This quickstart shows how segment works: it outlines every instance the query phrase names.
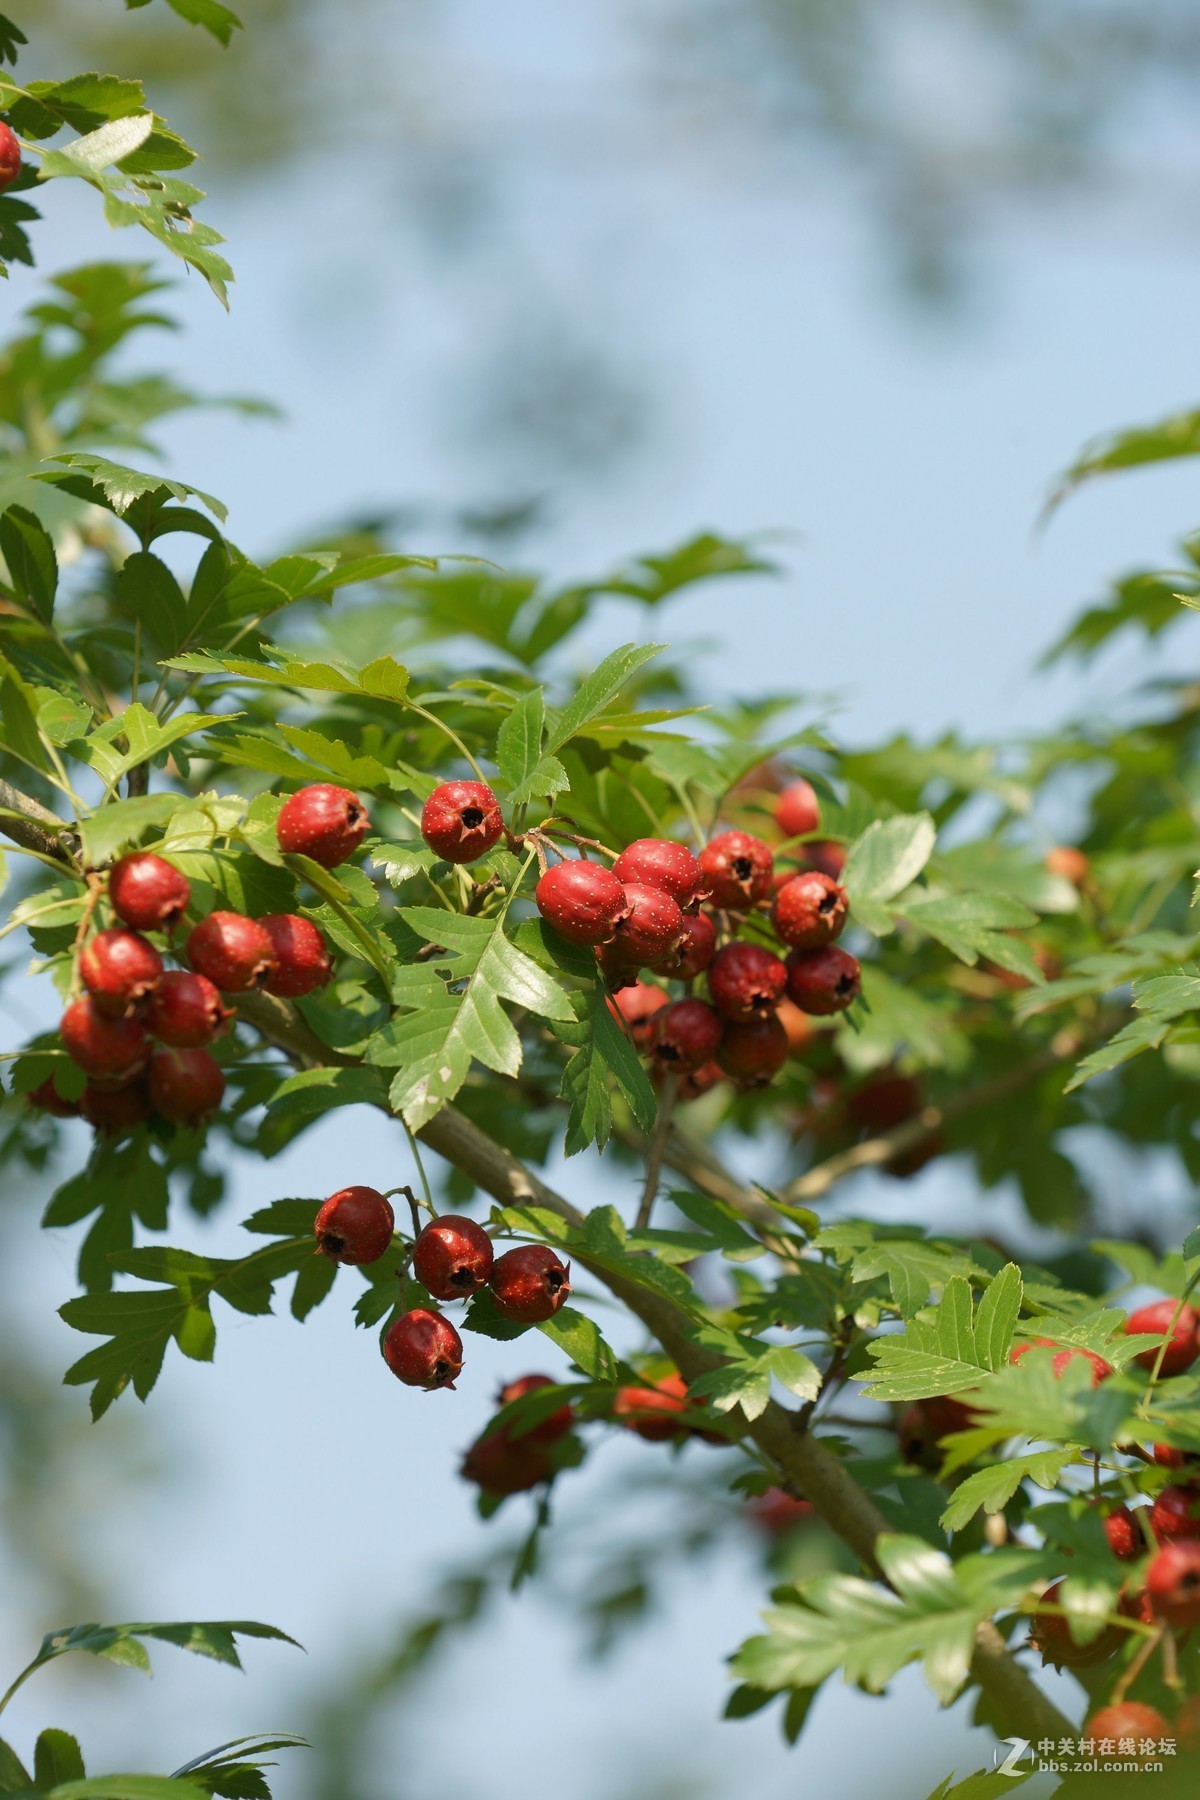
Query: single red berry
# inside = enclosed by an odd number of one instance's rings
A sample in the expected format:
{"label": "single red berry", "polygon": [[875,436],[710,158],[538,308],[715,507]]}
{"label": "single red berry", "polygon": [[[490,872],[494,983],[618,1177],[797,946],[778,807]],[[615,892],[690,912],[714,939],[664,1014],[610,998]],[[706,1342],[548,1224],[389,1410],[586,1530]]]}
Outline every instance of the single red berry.
{"label": "single red berry", "polygon": [[265,983],[266,991],[278,997],[296,998],[305,995],[328,982],[333,971],[333,963],[323,935],[311,921],[299,915],[265,915],[257,921],[270,939],[277,966]]}
{"label": "single red berry", "polygon": [[201,920],[190,932],[186,941],[186,954],[195,971],[203,975],[224,992],[242,992],[264,987],[275,973],[277,962],[271,937],[259,922],[234,912],[216,911]]}
{"label": "single red berry", "polygon": [[459,780],[440,784],[424,803],[420,827],[423,838],[439,857],[456,864],[472,863],[490,850],[501,837],[504,826],[500,805],[492,788],[479,781]]}
{"label": "single red berry", "polygon": [[60,1022],[60,1032],[69,1056],[91,1077],[111,1078],[117,1083],[133,1079],[145,1066],[150,1050],[149,1040],[140,1021],[135,1018],[114,1018],[102,1012],[89,994],[73,1002],[64,1013]]}
{"label": "single red berry", "polygon": [[[716,1087],[725,1079],[724,1073],[716,1061],[703,1064],[700,1068],[682,1074],[678,1079],[677,1101],[688,1102],[702,1097]],[[651,1077],[661,1082],[661,1070],[656,1067]]]}
{"label": "single red berry", "polygon": [[655,1064],[665,1072],[685,1074],[697,1069],[714,1058],[722,1040],[724,1030],[720,1016],[705,1002],[695,998],[687,998],[671,1004],[654,1017],[650,1038],[650,1053]]}
{"label": "single red berry", "polygon": [[138,1081],[117,1089],[101,1088],[90,1082],[85,1088],[79,1104],[79,1112],[95,1130],[106,1136],[119,1136],[135,1130],[146,1122],[152,1113],[148,1091],[144,1083]]}
{"label": "single red berry", "polygon": [[897,1423],[897,1433],[901,1454],[905,1461],[922,1466],[940,1466],[939,1446],[942,1440],[953,1433],[964,1431],[977,1422],[978,1416],[970,1405],[951,1396],[936,1396],[917,1401],[905,1408]]}
{"label": "single red berry", "polygon": [[804,836],[818,828],[820,817],[819,804],[815,790],[805,779],[797,779],[779,794],[774,807],[775,822],[786,838]]}
{"label": "single red berry", "polygon": [[770,893],[774,865],[772,852],[761,840],[738,829],[715,836],[702,850],[698,860],[704,877],[709,887],[712,904],[722,910],[744,912],[754,907]]}
{"label": "single red berry", "polygon": [[53,1077],[49,1077],[28,1092],[25,1098],[28,1104],[37,1110],[44,1111],[56,1117],[67,1118],[78,1116],[81,1110],[79,1102],[65,1099],[58,1092],[54,1084]]}
{"label": "single red berry", "polygon": [[[514,1426],[505,1427],[497,1435],[516,1445],[546,1445],[556,1441],[570,1431],[575,1420],[570,1404],[563,1404],[531,1427],[520,1429]],[[498,1393],[497,1404],[502,1407],[528,1394],[555,1385],[550,1377],[540,1374],[533,1374],[507,1383]]]}
{"label": "single red berry", "polygon": [[683,981],[691,981],[708,968],[716,951],[717,937],[715,925],[707,914],[686,915],[683,920],[683,936],[676,950],[666,957],[651,965],[653,972],[662,976]]}
{"label": "single red berry", "polygon": [[1124,1561],[1134,1561],[1140,1557],[1146,1546],[1136,1518],[1127,1506],[1119,1506],[1105,1516],[1103,1521],[1105,1533],[1110,1547],[1117,1558]]}
{"label": "single red berry", "polygon": [[652,1035],[652,1022],[655,1015],[670,1004],[669,995],[661,988],[640,982],[635,982],[608,1000],[608,1006],[614,1017],[623,1022],[636,1045],[644,1046]]}
{"label": "single red berry", "polygon": [[170,931],[183,915],[189,903],[190,887],[186,877],[171,864],[153,853],[137,852],[126,855],[114,864],[109,874],[108,897],[114,911],[125,924],[136,929]]}
{"label": "single red berry", "polygon": [[0,121],[0,193],[4,192],[14,184],[21,172],[21,151],[18,139],[7,123]]}
{"label": "single red berry", "polygon": [[846,1010],[860,994],[861,970],[858,960],[838,946],[830,944],[816,950],[792,950],[786,961],[789,998],[803,1011],[814,1015],[825,1016]]}
{"label": "single red berry", "polygon": [[225,1079],[220,1066],[206,1049],[163,1049],[152,1056],[149,1067],[149,1085],[150,1097],[156,1111],[173,1124],[189,1125],[203,1123],[218,1110],[225,1091]]}
{"label": "single red berry", "polygon": [[1145,1624],[1154,1625],[1155,1616],[1145,1587],[1133,1588],[1126,1586],[1119,1593],[1117,1611],[1124,1617],[1137,1620]]}
{"label": "single red berry", "polygon": [[493,1243],[485,1230],[476,1221],[464,1216],[444,1214],[425,1226],[416,1239],[413,1256],[413,1269],[417,1278],[435,1298],[445,1301],[468,1298],[487,1283],[494,1261]]}
{"label": "single red berry", "polygon": [[[1104,1627],[1098,1635],[1086,1644],[1077,1643],[1072,1636],[1067,1617],[1050,1613],[1036,1613],[1031,1622],[1029,1635],[1031,1645],[1040,1652],[1043,1662],[1058,1667],[1080,1668],[1093,1666],[1108,1659],[1125,1642],[1126,1634],[1119,1625],[1112,1624]],[[1041,1597],[1046,1605],[1060,1605],[1063,1582],[1059,1580],[1047,1589]]]}
{"label": "single red berry", "polygon": [[370,1264],[383,1256],[391,1245],[394,1229],[394,1211],[388,1199],[375,1188],[364,1185],[352,1185],[334,1193],[323,1203],[315,1218],[314,1227],[318,1251],[334,1262],[347,1265]]}
{"label": "single red berry", "polygon": [[189,971],[166,971],[152,997],[145,1016],[146,1029],[156,1040],[175,1048],[202,1048],[209,1044],[226,1026],[235,1015],[234,1011],[225,1007],[218,989],[206,976]]}
{"label": "single red berry", "polygon": [[705,881],[699,862],[685,846],[667,839],[644,838],[635,840],[622,851],[612,866],[612,871],[622,883],[651,887],[670,895],[681,909],[685,909],[702,897]]}
{"label": "single red berry", "polygon": [[634,965],[658,963],[674,954],[682,944],[684,937],[684,919],[678,904],[663,890],[636,883],[626,883],[623,888],[627,911],[617,922],[615,930],[614,951],[618,958]]}
{"label": "single red berry", "polygon": [[331,869],[346,861],[357,849],[370,828],[370,820],[362,803],[354,793],[333,784],[317,783],[302,788],[287,798],[279,814],[276,825],[277,840],[283,852],[304,854],[323,867]]}
{"label": "single red berry", "polygon": [[754,943],[735,941],[718,950],[708,970],[708,985],[713,1004],[724,1019],[745,1024],[772,1015],[784,995],[787,973],[784,963],[770,951]]}
{"label": "single red berry", "polygon": [[888,1131],[915,1118],[923,1109],[924,1097],[919,1082],[894,1070],[885,1070],[869,1077],[847,1097],[847,1108],[854,1126],[873,1134]]}
{"label": "single red berry", "polygon": [[829,840],[815,840],[802,845],[801,852],[805,867],[816,870],[835,881],[840,881],[848,855],[848,848],[843,844]]}
{"label": "single red berry", "polygon": [[[1178,1375],[1190,1368],[1200,1354],[1200,1341],[1196,1338],[1200,1319],[1191,1306],[1184,1304],[1175,1318],[1178,1303],[1170,1298],[1142,1307],[1129,1316],[1125,1328],[1127,1334],[1148,1333],[1165,1336],[1169,1330],[1171,1335],[1163,1354],[1161,1373],[1164,1377]],[[1153,1348],[1139,1353],[1133,1360],[1142,1367],[1152,1372],[1160,1351]]]}
{"label": "single red berry", "polygon": [[629,908],[624,886],[610,871],[598,864],[579,859],[556,864],[541,875],[535,891],[535,902],[543,918],[561,936],[572,942],[589,945],[607,944],[613,939],[618,923],[627,915]]}
{"label": "single red berry", "polygon": [[1124,1740],[1135,1740],[1137,1747],[1132,1753],[1122,1752],[1122,1760],[1149,1760],[1158,1756],[1159,1740],[1173,1738],[1172,1728],[1161,1712],[1147,1704],[1131,1700],[1125,1700],[1100,1709],[1088,1719],[1083,1729],[1084,1735],[1091,1740],[1112,1740],[1115,1745]]}
{"label": "single red berry", "polygon": [[845,925],[848,907],[846,890],[824,873],[813,870],[793,876],[778,890],[773,904],[772,917],[776,933],[788,946],[803,950],[817,949],[837,938]]}
{"label": "single red berry", "polygon": [[428,1389],[452,1388],[461,1370],[463,1358],[462,1342],[456,1330],[440,1313],[418,1307],[401,1316],[390,1326],[383,1340],[383,1355],[390,1369],[404,1384]]}
{"label": "single red berry", "polygon": [[1172,1469],[1181,1470],[1200,1462],[1200,1456],[1175,1447],[1162,1444],[1156,1444],[1151,1447],[1155,1464]]}
{"label": "single red berry", "polygon": [[1090,862],[1086,853],[1073,846],[1056,846],[1047,851],[1043,859],[1044,865],[1048,872],[1059,876],[1077,886],[1086,881],[1090,871]]}
{"label": "single red berry", "polygon": [[1053,1340],[1044,1337],[1018,1344],[1010,1353],[1010,1363],[1018,1363],[1024,1355],[1035,1349],[1046,1348],[1056,1350],[1052,1362],[1054,1377],[1059,1378],[1071,1362],[1083,1358],[1089,1363],[1091,1383],[1093,1389],[1114,1372],[1112,1366],[1096,1353],[1081,1347],[1058,1348]]}
{"label": "single red berry", "polygon": [[811,1023],[808,1015],[803,1012],[786,996],[779,1004],[776,1015],[785,1030],[788,1039],[789,1055],[796,1056],[810,1046],[816,1034],[816,1029]]}
{"label": "single red berry", "polygon": [[89,942],[79,958],[80,976],[100,1011],[115,1017],[127,1017],[143,1009],[151,997],[163,973],[162,958],[152,944],[138,932],[127,928],[115,928],[99,932]]}
{"label": "single red berry", "polygon": [[565,1302],[570,1292],[570,1270],[548,1246],[537,1244],[514,1247],[495,1260],[489,1279],[497,1310],[506,1318],[524,1323],[539,1323],[553,1316]]}
{"label": "single red berry", "polygon": [[1175,1735],[1183,1748],[1190,1752],[1200,1751],[1200,1693],[1185,1701],[1176,1714],[1175,1725]]}
{"label": "single red berry", "polygon": [[1163,1542],[1181,1539],[1200,1539],[1200,1487],[1189,1485],[1173,1485],[1162,1490],[1153,1502],[1150,1519],[1152,1528],[1157,1538]]}
{"label": "single red berry", "polygon": [[622,1386],[616,1391],[611,1410],[611,1417],[622,1426],[648,1441],[657,1442],[669,1440],[687,1429],[679,1417],[688,1411],[687,1385],[678,1374],[672,1374],[652,1386]]}
{"label": "single red berry", "polygon": [[553,1467],[547,1448],[526,1438],[511,1441],[503,1432],[488,1434],[476,1441],[466,1453],[460,1471],[463,1478],[477,1486],[485,1494],[499,1498],[530,1490],[551,1478]]}
{"label": "single red berry", "polygon": [[1194,1537],[1183,1541],[1170,1542],[1157,1552],[1147,1569],[1146,1590],[1152,1611],[1159,1618],[1181,1628],[1187,1628],[1200,1624],[1200,1543]]}
{"label": "single red berry", "polygon": [[816,1515],[813,1503],[805,1499],[796,1499],[781,1488],[775,1487],[751,1499],[747,1505],[747,1511],[754,1524],[769,1537],[778,1538],[811,1521]]}
{"label": "single red berry", "polygon": [[772,1014],[755,1022],[728,1024],[715,1059],[724,1073],[740,1088],[749,1088],[768,1084],[786,1063],[789,1050],[787,1032],[776,1016]]}

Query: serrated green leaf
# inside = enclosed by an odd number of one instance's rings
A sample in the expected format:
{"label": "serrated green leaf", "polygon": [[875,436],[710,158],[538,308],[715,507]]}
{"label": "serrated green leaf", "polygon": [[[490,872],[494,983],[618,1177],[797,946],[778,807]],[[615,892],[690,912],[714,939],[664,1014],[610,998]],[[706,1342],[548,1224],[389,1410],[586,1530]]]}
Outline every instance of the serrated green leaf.
{"label": "serrated green leaf", "polygon": [[886,903],[911,885],[928,862],[936,839],[936,826],[928,812],[912,815],[899,815],[872,823],[850,849],[841,878],[853,905],[860,900]]}
{"label": "serrated green leaf", "polygon": [[545,747],[547,754],[554,754],[599,715],[634,673],[664,649],[662,645],[625,645],[609,654],[589,677],[581,683],[574,697],[551,727]]}

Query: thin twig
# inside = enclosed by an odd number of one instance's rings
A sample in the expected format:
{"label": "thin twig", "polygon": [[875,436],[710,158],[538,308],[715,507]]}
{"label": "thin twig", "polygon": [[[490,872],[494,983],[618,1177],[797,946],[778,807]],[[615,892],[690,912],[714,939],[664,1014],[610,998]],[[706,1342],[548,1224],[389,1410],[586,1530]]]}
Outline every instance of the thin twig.
{"label": "thin twig", "polygon": [[676,1075],[668,1074],[664,1079],[660,1092],[657,1118],[648,1150],[645,1182],[635,1222],[635,1229],[644,1229],[648,1224],[659,1186],[663,1164],[671,1131],[672,1119],[680,1083]]}

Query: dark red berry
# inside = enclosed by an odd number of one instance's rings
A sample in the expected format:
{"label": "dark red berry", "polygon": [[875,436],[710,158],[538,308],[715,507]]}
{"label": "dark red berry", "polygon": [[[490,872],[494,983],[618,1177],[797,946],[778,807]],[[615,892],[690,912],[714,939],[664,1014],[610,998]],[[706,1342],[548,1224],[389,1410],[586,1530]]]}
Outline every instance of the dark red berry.
{"label": "dark red berry", "polygon": [[[1083,1728],[1084,1736],[1095,1741],[1112,1740],[1114,1746],[1124,1740],[1134,1740],[1138,1747],[1131,1753],[1122,1753],[1122,1760],[1147,1760],[1158,1755],[1159,1740],[1173,1738],[1172,1729],[1166,1718],[1155,1708],[1142,1702],[1125,1700],[1100,1709],[1088,1719]],[[1152,1746],[1148,1751],[1142,1748],[1147,1742]]]}
{"label": "dark red berry", "polygon": [[1154,1501],[1151,1510],[1150,1523],[1157,1538],[1163,1542],[1181,1539],[1200,1539],[1200,1487],[1176,1485],[1163,1489]]}
{"label": "dark red berry", "polygon": [[672,1003],[654,1018],[650,1038],[650,1049],[654,1063],[665,1072],[683,1074],[696,1070],[714,1058],[721,1043],[724,1029],[720,1017],[706,1002],[692,997]]}
{"label": "dark red berry", "polygon": [[679,1417],[688,1411],[687,1385],[676,1373],[651,1386],[623,1386],[618,1388],[612,1404],[611,1415],[615,1422],[648,1441],[657,1442],[669,1440],[687,1429]]}
{"label": "dark red berry", "polygon": [[[496,1435],[514,1444],[546,1445],[555,1442],[570,1431],[575,1419],[570,1404],[563,1404],[531,1427],[522,1428],[512,1425],[505,1427]],[[497,1406],[505,1406],[531,1393],[555,1385],[550,1377],[540,1374],[533,1374],[507,1383],[500,1391],[497,1398]]]}
{"label": "dark red berry", "polygon": [[[713,1061],[704,1064],[698,1069],[686,1072],[678,1078],[677,1099],[682,1102],[688,1102],[703,1097],[725,1079],[723,1070]],[[661,1069],[655,1068],[652,1078],[661,1081]]]}
{"label": "dark red berry", "polygon": [[14,184],[21,172],[21,151],[18,139],[7,123],[0,121],[0,193],[4,192]]}
{"label": "dark red berry", "polygon": [[616,923],[614,945],[616,955],[622,960],[638,966],[662,961],[676,952],[684,940],[684,922],[682,912],[673,898],[663,890],[638,883],[625,883],[623,889],[627,911]]}
{"label": "dark red berry", "polygon": [[1091,1386],[1095,1387],[1114,1372],[1110,1364],[1096,1353],[1081,1347],[1059,1348],[1048,1337],[1019,1343],[1010,1351],[1010,1362],[1016,1364],[1027,1354],[1035,1349],[1048,1348],[1055,1350],[1052,1364],[1054,1376],[1058,1379],[1073,1360],[1084,1359],[1090,1364]]}
{"label": "dark red berry", "polygon": [[807,1524],[816,1516],[813,1504],[808,1500],[794,1498],[777,1486],[750,1500],[747,1505],[747,1511],[752,1520],[768,1537],[777,1538],[800,1526]]}
{"label": "dark red berry", "polygon": [[665,977],[690,982],[708,968],[716,951],[717,937],[715,925],[707,914],[699,913],[683,917],[683,936],[677,949],[667,957],[651,965],[654,972]]}
{"label": "dark red berry", "polygon": [[[1033,1618],[1030,1628],[1030,1642],[1041,1654],[1043,1662],[1058,1667],[1076,1668],[1093,1666],[1110,1658],[1125,1640],[1126,1634],[1117,1624],[1108,1625],[1087,1644],[1079,1644],[1072,1638],[1067,1617],[1050,1613],[1037,1613]],[[1059,1581],[1046,1590],[1041,1598],[1046,1605],[1060,1605],[1063,1582]]]}
{"label": "dark red berry", "polygon": [[266,991],[278,997],[299,998],[328,983],[334,966],[323,935],[311,921],[299,915],[265,915],[257,921],[270,939],[277,966],[265,983]]}
{"label": "dark red berry", "polygon": [[772,1015],[752,1022],[727,1025],[715,1059],[723,1072],[740,1088],[749,1088],[767,1084],[783,1067],[790,1053],[787,1032],[776,1016]]}
{"label": "dark red berry", "polygon": [[479,1487],[483,1493],[499,1498],[526,1491],[549,1479],[554,1469],[547,1449],[529,1438],[511,1440],[503,1433],[490,1433],[479,1439],[466,1453],[460,1471],[463,1478]]}
{"label": "dark red berry", "polygon": [[80,1113],[97,1131],[106,1136],[119,1136],[137,1129],[149,1119],[151,1112],[150,1098],[145,1084],[139,1081],[117,1089],[101,1088],[92,1083],[85,1087],[79,1106]]}
{"label": "dark red berry", "polygon": [[1175,1447],[1156,1443],[1152,1448],[1153,1457],[1156,1464],[1173,1469],[1180,1470],[1200,1462],[1200,1456]]}
{"label": "dark red berry", "polygon": [[80,1109],[79,1103],[62,1097],[57,1091],[52,1077],[48,1077],[25,1095],[27,1103],[37,1110],[44,1111],[56,1117],[65,1118],[78,1116]]}
{"label": "dark red berry", "polygon": [[114,928],[96,933],[78,959],[80,975],[99,1010],[114,1017],[127,1017],[143,1008],[153,993],[163,973],[162,958],[152,944],[137,932],[127,928]]}
{"label": "dark red berry", "polygon": [[170,1122],[185,1125],[201,1123],[217,1112],[224,1094],[225,1080],[220,1065],[205,1049],[163,1049],[152,1056],[149,1067],[149,1092],[155,1110]]}
{"label": "dark red berry", "polygon": [[859,995],[861,984],[861,969],[857,959],[836,945],[831,944],[815,950],[793,950],[786,960],[788,997],[803,1011],[813,1015],[825,1016],[846,1010]]}
{"label": "dark red berry", "polygon": [[[1127,1334],[1143,1333],[1164,1336],[1170,1331],[1171,1335],[1163,1354],[1161,1373],[1164,1377],[1178,1375],[1190,1368],[1200,1354],[1197,1330],[1200,1320],[1191,1306],[1184,1304],[1175,1318],[1178,1303],[1170,1298],[1142,1307],[1129,1316],[1125,1328]],[[1158,1347],[1139,1353],[1133,1360],[1142,1367],[1152,1371],[1159,1356]]]}
{"label": "dark red berry", "polygon": [[813,788],[805,779],[797,779],[782,791],[775,802],[774,819],[786,839],[806,835],[818,828],[820,816],[818,798]]}
{"label": "dark red berry", "polygon": [[496,1308],[506,1318],[524,1323],[538,1323],[552,1317],[565,1302],[570,1292],[570,1270],[547,1245],[522,1245],[508,1251],[495,1260],[489,1279]]}
{"label": "dark red berry", "polygon": [[462,780],[445,783],[436,788],[423,805],[420,829],[425,842],[443,859],[458,864],[470,863],[485,854],[501,837],[504,826],[500,805],[492,789],[482,782]]}
{"label": "dark red berry", "polygon": [[320,783],[301,788],[286,800],[277,818],[276,829],[279,846],[287,854],[304,854],[323,867],[331,869],[346,861],[357,849],[370,828],[370,820],[362,803],[354,793],[335,785]]}
{"label": "dark red berry", "polygon": [[817,949],[838,937],[845,925],[848,907],[846,890],[828,876],[815,870],[793,876],[777,892],[772,911],[773,926],[783,942],[796,949]]}
{"label": "dark red berry", "polygon": [[1137,1521],[1128,1507],[1121,1506],[1106,1515],[1103,1522],[1105,1532],[1110,1548],[1119,1560],[1130,1561],[1139,1559],[1146,1546]]}
{"label": "dark red berry", "polygon": [[622,883],[651,887],[668,894],[682,910],[696,902],[702,895],[705,883],[699,862],[685,846],[667,839],[646,838],[635,840],[623,850],[612,866],[612,871]]}
{"label": "dark red berry", "polygon": [[888,1131],[915,1118],[925,1105],[922,1090],[918,1082],[893,1070],[885,1070],[869,1077],[847,1097],[847,1110],[854,1125],[873,1134]]}
{"label": "dark red berry", "polygon": [[314,1227],[318,1250],[332,1261],[347,1265],[369,1264],[383,1256],[391,1245],[394,1229],[394,1211],[388,1199],[375,1188],[364,1185],[352,1185],[334,1193],[323,1203],[316,1216]]}
{"label": "dark red berry", "polygon": [[822,873],[835,881],[840,881],[848,855],[847,846],[834,841],[815,840],[802,845],[801,852],[806,866]]}
{"label": "dark red berry", "polygon": [[774,865],[772,853],[763,841],[740,830],[733,830],[716,836],[701,851],[698,860],[710,893],[712,904],[722,910],[744,912],[754,907],[770,893]]}
{"label": "dark red berry", "polygon": [[634,1043],[639,1046],[646,1045],[652,1034],[652,1022],[655,1015],[670,1004],[669,996],[662,988],[635,981],[608,1001],[610,1011],[625,1024]]}
{"label": "dark red berry", "polygon": [[977,1421],[977,1414],[969,1405],[951,1396],[938,1396],[920,1400],[905,1408],[897,1423],[897,1432],[901,1454],[906,1461],[922,1466],[935,1467],[940,1465],[939,1444],[950,1434],[966,1430]]}
{"label": "dark red berry", "polygon": [[224,992],[242,992],[264,987],[275,973],[277,962],[271,938],[260,923],[236,912],[217,911],[210,914],[193,928],[186,941],[186,954],[195,971],[203,975]]}
{"label": "dark red berry", "polygon": [[452,1388],[462,1367],[463,1347],[458,1332],[442,1315],[429,1309],[417,1308],[403,1315],[390,1326],[383,1341],[383,1355],[390,1369],[404,1384],[427,1389]]}
{"label": "dark red berry", "polygon": [[125,856],[112,866],[109,877],[108,897],[114,911],[125,924],[139,930],[171,930],[185,912],[190,898],[190,887],[184,874],[162,858],[150,852],[136,852]]}
{"label": "dark red berry", "polygon": [[136,1018],[114,1018],[102,1012],[89,994],[73,1002],[61,1017],[60,1032],[69,1056],[91,1077],[111,1078],[116,1082],[130,1080],[144,1068],[150,1051],[150,1044],[143,1026]]}
{"label": "dark red berry", "polygon": [[754,943],[735,941],[718,950],[708,970],[708,985],[713,1004],[724,1019],[739,1023],[747,1023],[772,1015],[785,992],[787,973],[784,963],[770,951]]}
{"label": "dark red berry", "polygon": [[464,1216],[444,1214],[425,1226],[416,1240],[413,1256],[413,1269],[417,1278],[435,1298],[445,1301],[467,1298],[487,1283],[494,1261],[493,1241],[478,1223]]}
{"label": "dark red berry", "polygon": [[1146,1590],[1151,1609],[1156,1616],[1177,1627],[1189,1628],[1200,1624],[1200,1543],[1193,1537],[1186,1541],[1167,1543],[1155,1556],[1147,1569]]}
{"label": "dark red berry", "polygon": [[569,941],[589,945],[607,944],[613,939],[618,923],[627,915],[629,908],[624,886],[610,871],[598,864],[579,859],[556,864],[541,875],[535,891],[535,901],[542,916],[557,933]]}
{"label": "dark red berry", "polygon": [[163,975],[147,1009],[144,1022],[149,1033],[161,1042],[175,1048],[202,1048],[210,1043],[235,1015],[234,1011],[225,1007],[218,989],[206,976],[189,971],[167,971]]}

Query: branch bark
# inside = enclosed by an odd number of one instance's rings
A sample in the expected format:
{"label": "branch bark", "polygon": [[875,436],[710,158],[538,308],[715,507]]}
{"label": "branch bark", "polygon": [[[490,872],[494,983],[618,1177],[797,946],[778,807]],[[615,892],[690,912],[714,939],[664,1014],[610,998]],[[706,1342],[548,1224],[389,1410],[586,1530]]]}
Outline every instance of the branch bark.
{"label": "branch bark", "polygon": [[68,825],[40,803],[0,777],[0,833],[22,847],[36,851],[70,867],[70,858],[61,840],[71,830]]}

